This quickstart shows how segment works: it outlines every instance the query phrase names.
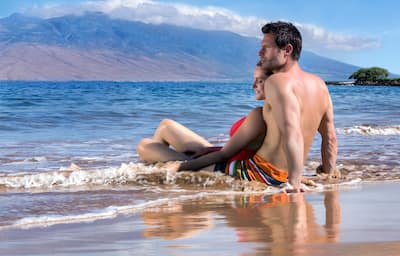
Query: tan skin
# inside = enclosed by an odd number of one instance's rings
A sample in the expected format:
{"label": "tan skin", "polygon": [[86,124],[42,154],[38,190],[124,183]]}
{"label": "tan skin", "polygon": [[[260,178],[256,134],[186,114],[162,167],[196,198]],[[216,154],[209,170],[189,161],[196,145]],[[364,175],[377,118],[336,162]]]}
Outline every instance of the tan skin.
{"label": "tan skin", "polygon": [[[146,138],[141,140],[137,146],[137,151],[142,161],[149,163],[173,161],[178,161],[189,160],[221,149],[221,147],[215,147],[205,139],[193,131],[175,121],[168,119],[161,121],[152,138]],[[234,143],[235,147],[229,149],[229,151],[223,151],[229,159],[242,149],[255,151],[260,147],[265,135],[265,124],[262,120],[262,108],[259,107],[252,110],[237,131],[233,137],[229,140],[227,144],[232,144],[231,140],[234,138],[235,142],[240,137],[240,141]],[[252,86],[254,90],[256,100],[264,100],[264,82],[267,77],[261,67],[256,67],[253,78],[254,80]]]}
{"label": "tan skin", "polygon": [[[277,167],[288,171],[288,181],[292,187],[288,192],[300,192],[300,184],[305,161],[315,135],[317,131],[321,134],[322,140],[321,150],[322,160],[322,171],[333,176],[336,170],[337,140],[333,120],[333,109],[329,93],[325,84],[319,77],[303,71],[298,64],[292,57],[293,46],[289,44],[282,48],[278,48],[275,42],[275,35],[265,33],[259,54],[263,69],[273,70],[273,74],[265,81],[264,90],[266,100],[263,109],[263,120],[258,120],[268,124],[268,130],[261,147],[257,151],[258,155]],[[210,164],[227,160],[232,152],[237,152],[238,148],[243,147],[244,142],[240,136],[255,136],[251,133],[243,134],[238,132],[219,152],[211,153],[203,157],[179,164],[178,170],[195,170],[200,169]],[[242,129],[250,129],[244,124]]]}

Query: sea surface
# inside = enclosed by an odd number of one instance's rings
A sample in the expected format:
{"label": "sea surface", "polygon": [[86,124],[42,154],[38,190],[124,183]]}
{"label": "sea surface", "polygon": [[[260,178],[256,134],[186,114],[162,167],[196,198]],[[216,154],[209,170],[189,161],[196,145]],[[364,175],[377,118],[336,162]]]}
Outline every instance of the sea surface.
{"label": "sea surface", "polygon": [[[122,214],[132,214],[166,202],[200,198],[209,195],[258,190],[251,184],[247,184],[221,174],[199,173],[169,173],[160,167],[141,163],[135,150],[136,144],[144,137],[150,137],[161,120],[167,118],[177,120],[200,134],[216,145],[222,145],[227,141],[229,128],[232,123],[263,103],[255,101],[250,83],[206,82],[0,82],[0,229],[39,227],[62,223],[76,223],[113,218]],[[335,121],[339,144],[338,167],[345,176],[338,184],[349,184],[366,181],[398,180],[400,176],[400,87],[370,86],[330,86],[335,115]],[[321,140],[317,135],[304,171],[307,177],[313,177],[320,160],[319,150]],[[268,193],[277,193],[273,188]]]}

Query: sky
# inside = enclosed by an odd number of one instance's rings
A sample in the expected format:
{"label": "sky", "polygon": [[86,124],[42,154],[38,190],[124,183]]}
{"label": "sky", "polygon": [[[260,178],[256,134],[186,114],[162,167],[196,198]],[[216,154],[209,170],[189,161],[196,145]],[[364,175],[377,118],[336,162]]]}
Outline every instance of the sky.
{"label": "sky", "polygon": [[400,75],[400,53],[398,49],[400,40],[400,19],[397,14],[400,7],[400,1],[394,0],[336,0],[332,1],[316,0],[212,0],[51,0],[1,0],[0,5],[0,18],[6,17],[13,13],[17,12],[28,15],[48,18],[70,14],[82,14],[86,11],[100,11],[108,14],[112,17],[157,24],[166,23],[210,30],[228,30],[245,36],[262,37],[260,29],[263,24],[270,21],[284,20],[294,23],[300,30],[303,36],[303,49],[337,60],[362,67],[378,66],[387,69],[392,73]]}

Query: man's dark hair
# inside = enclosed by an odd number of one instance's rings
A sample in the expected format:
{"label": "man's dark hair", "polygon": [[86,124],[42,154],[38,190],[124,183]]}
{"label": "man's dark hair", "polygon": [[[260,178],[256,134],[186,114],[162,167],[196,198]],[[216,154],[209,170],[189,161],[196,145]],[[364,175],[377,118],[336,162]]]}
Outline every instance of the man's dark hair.
{"label": "man's dark hair", "polygon": [[302,47],[302,39],[301,35],[299,31],[292,23],[279,21],[275,22],[268,23],[262,27],[263,34],[271,34],[275,36],[275,42],[277,46],[281,49],[285,47],[286,45],[291,44],[293,47],[292,58],[295,60],[299,60]]}

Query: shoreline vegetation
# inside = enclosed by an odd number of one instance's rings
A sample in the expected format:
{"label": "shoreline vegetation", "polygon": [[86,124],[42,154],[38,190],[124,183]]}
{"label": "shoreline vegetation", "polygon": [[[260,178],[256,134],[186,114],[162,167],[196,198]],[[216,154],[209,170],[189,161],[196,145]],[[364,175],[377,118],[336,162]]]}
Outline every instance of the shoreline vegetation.
{"label": "shoreline vegetation", "polygon": [[324,81],[329,85],[365,85],[370,86],[368,85],[375,86],[400,86],[400,78],[389,78],[389,71],[383,68],[377,67],[373,67],[369,68],[362,68],[352,73],[347,79],[354,79],[350,81]]}
{"label": "shoreline vegetation", "polygon": [[392,79],[381,79],[373,81],[326,81],[324,82],[328,85],[356,85],[366,86],[364,85],[371,86],[400,86],[400,78],[396,78]]}

